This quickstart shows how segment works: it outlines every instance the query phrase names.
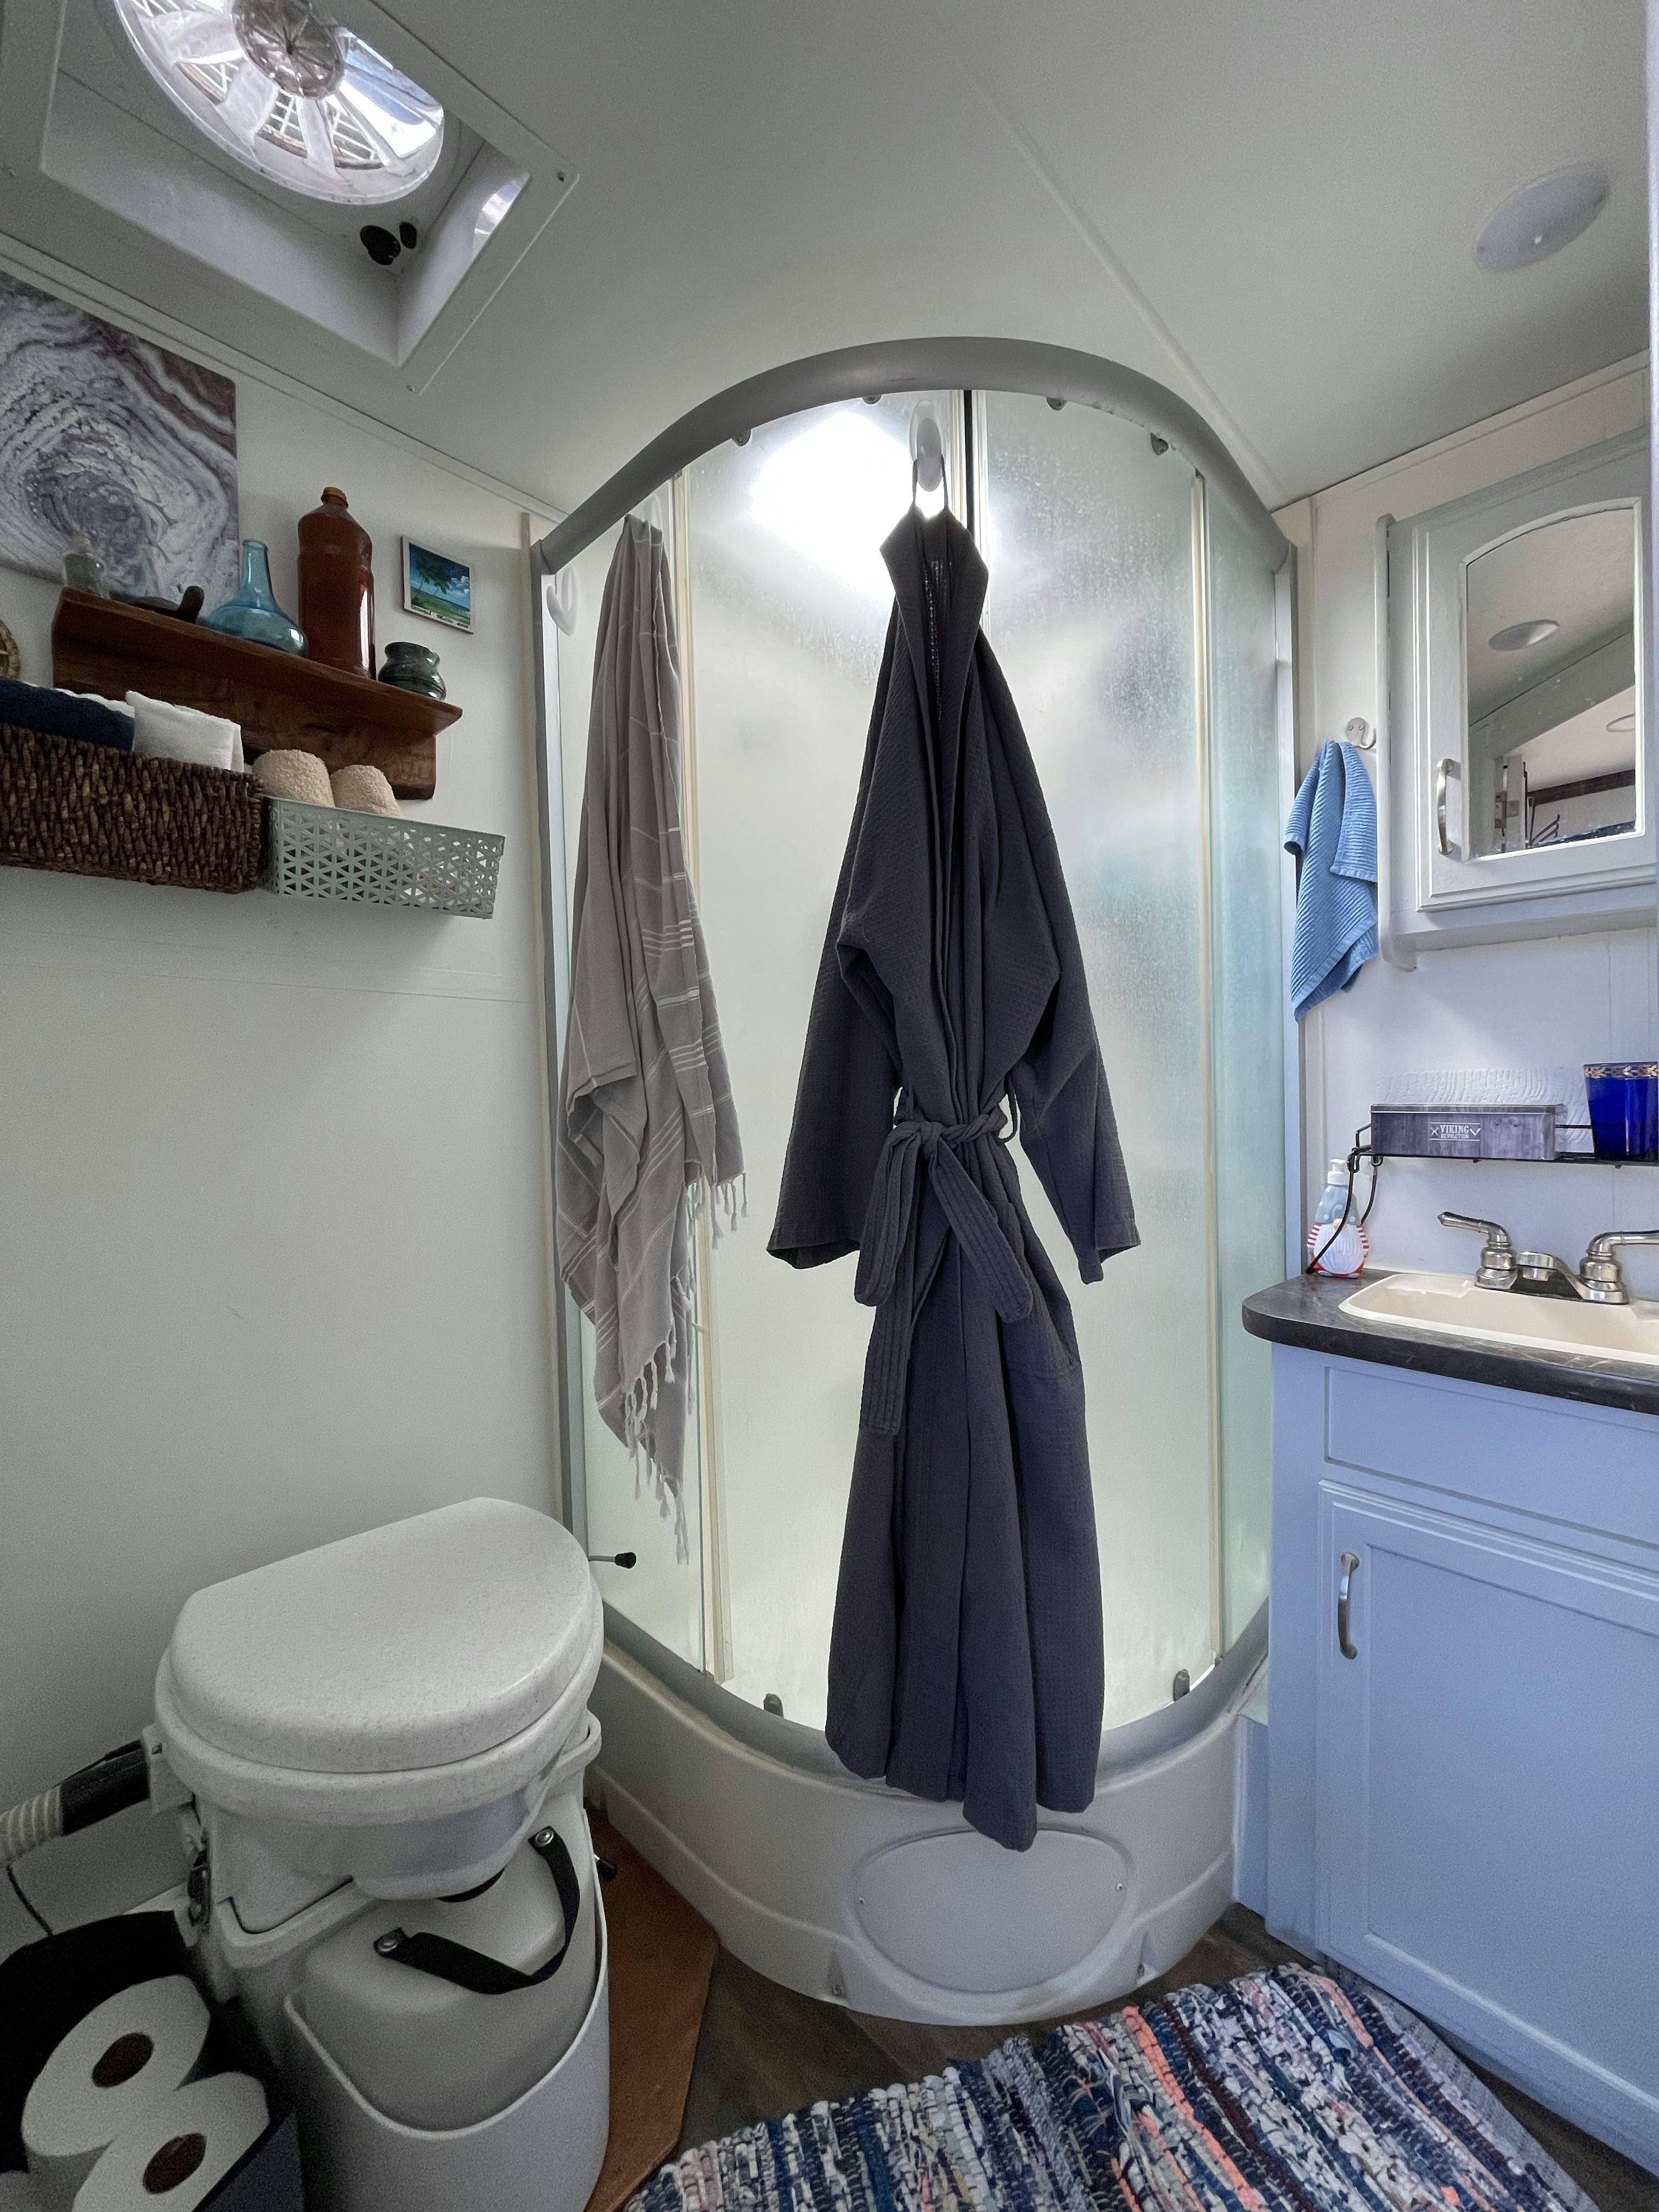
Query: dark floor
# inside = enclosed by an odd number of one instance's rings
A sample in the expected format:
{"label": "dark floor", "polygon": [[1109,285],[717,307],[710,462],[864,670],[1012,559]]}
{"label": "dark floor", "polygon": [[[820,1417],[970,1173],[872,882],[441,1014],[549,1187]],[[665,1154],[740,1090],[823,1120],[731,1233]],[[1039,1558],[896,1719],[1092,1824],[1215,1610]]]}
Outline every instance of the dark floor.
{"label": "dark floor", "polygon": [[[951,2063],[981,2057],[1016,2032],[1037,2036],[1043,2029],[939,2027],[861,2014],[797,1994],[765,1979],[723,1951],[717,1961],[685,2112],[681,2148],[691,2148],[758,2120],[823,2100],[844,2099],[896,2081],[916,2080]],[[1477,2069],[1516,2119],[1605,2212],[1659,2212],[1659,2180],[1482,2069]],[[1133,2002],[1143,2004],[1188,1983],[1220,1983],[1299,1955],[1273,1938],[1258,1916],[1234,1905],[1171,1972],[1135,1990]]]}

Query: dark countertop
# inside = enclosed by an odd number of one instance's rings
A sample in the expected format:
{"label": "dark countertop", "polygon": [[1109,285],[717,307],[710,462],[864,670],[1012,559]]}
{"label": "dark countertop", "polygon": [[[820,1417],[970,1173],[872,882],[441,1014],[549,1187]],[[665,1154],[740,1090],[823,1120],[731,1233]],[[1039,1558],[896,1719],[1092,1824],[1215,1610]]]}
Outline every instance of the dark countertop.
{"label": "dark countertop", "polygon": [[1342,1314],[1338,1309],[1364,1279],[1376,1279],[1390,1270],[1368,1270],[1362,1279],[1302,1275],[1253,1295],[1243,1303],[1245,1331],[1260,1338],[1309,1350],[1510,1389],[1650,1414],[1659,1414],[1659,1370],[1597,1354],[1492,1345],[1450,1335],[1391,1330],[1387,1325]]}

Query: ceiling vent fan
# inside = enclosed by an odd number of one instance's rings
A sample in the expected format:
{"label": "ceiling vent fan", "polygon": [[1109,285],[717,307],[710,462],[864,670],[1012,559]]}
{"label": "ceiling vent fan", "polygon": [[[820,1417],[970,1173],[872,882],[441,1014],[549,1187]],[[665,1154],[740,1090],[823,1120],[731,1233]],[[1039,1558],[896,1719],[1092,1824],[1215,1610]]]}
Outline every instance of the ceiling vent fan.
{"label": "ceiling vent fan", "polygon": [[349,0],[349,23],[306,0],[6,0],[0,31],[0,155],[7,168],[8,228],[73,267],[159,309],[274,356],[312,362],[319,331],[377,360],[411,391],[423,389],[575,183],[574,169],[552,148],[369,0]]}

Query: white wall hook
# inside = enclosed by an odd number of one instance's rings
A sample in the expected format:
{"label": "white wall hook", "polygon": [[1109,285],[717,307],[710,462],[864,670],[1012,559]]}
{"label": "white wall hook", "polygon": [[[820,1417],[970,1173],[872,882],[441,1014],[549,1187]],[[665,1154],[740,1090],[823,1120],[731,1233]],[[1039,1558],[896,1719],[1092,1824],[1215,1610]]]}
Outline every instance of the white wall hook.
{"label": "white wall hook", "polygon": [[547,580],[545,589],[545,602],[548,614],[560,631],[567,636],[574,635],[579,609],[579,586],[574,568],[566,568]]}
{"label": "white wall hook", "polygon": [[666,538],[668,533],[666,514],[661,493],[654,490],[644,500],[637,503],[629,512]]}
{"label": "white wall hook", "polygon": [[1362,752],[1374,751],[1376,743],[1376,732],[1364,717],[1354,716],[1346,723],[1343,734],[1346,743]]}
{"label": "white wall hook", "polygon": [[931,492],[942,486],[945,477],[945,448],[943,430],[933,402],[924,400],[917,403],[910,415],[908,441],[915,481],[920,489]]}

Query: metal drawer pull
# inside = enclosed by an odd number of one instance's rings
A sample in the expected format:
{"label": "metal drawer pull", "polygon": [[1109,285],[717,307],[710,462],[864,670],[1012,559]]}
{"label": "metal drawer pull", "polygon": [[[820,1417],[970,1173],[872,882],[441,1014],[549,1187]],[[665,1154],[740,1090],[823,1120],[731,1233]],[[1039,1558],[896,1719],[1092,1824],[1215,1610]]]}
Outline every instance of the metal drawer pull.
{"label": "metal drawer pull", "polygon": [[1449,757],[1441,759],[1437,764],[1435,788],[1435,818],[1439,854],[1443,857],[1462,857],[1461,851],[1455,850],[1448,837],[1448,785],[1449,777],[1455,775],[1461,776],[1461,766],[1455,758]]}
{"label": "metal drawer pull", "polygon": [[1341,1572],[1338,1588],[1337,1609],[1337,1634],[1340,1650],[1345,1658],[1352,1660],[1358,1656],[1358,1650],[1352,1640],[1350,1631],[1350,1614],[1352,1579],[1360,1564],[1358,1555],[1346,1551],[1341,1556]]}

